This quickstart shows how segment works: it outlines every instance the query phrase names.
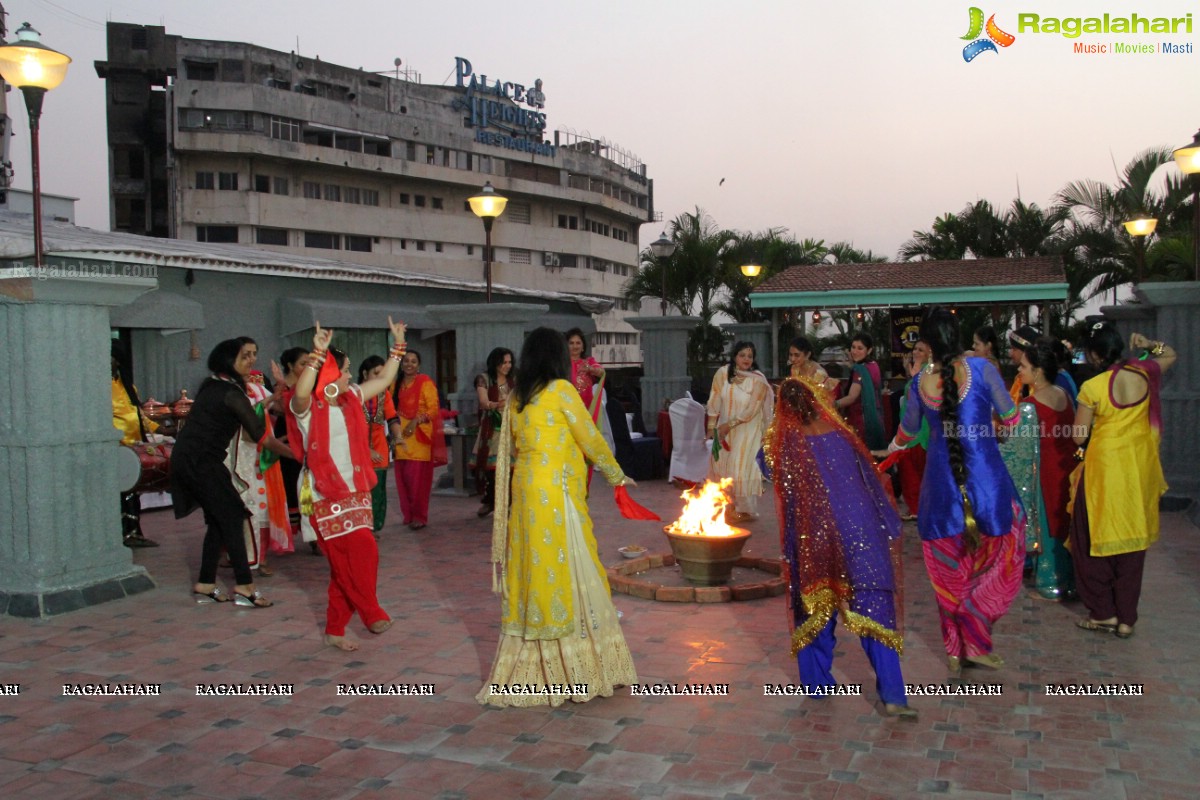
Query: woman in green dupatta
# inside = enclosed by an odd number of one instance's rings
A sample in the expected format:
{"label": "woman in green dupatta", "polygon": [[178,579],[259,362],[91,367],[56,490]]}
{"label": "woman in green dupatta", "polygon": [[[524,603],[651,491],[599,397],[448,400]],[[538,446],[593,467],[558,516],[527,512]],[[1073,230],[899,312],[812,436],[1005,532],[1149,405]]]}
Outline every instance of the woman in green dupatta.
{"label": "woman in green dupatta", "polygon": [[882,379],[878,364],[874,361],[872,337],[865,333],[859,333],[853,337],[850,349],[852,371],[851,384],[846,395],[836,401],[836,405],[845,415],[849,423],[871,450],[880,450],[887,447],[887,438],[884,430],[881,401]]}

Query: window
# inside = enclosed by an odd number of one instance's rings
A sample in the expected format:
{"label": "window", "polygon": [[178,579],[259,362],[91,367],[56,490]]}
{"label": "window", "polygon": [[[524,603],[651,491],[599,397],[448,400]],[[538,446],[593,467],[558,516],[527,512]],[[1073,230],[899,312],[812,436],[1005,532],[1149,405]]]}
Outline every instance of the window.
{"label": "window", "polygon": [[416,161],[416,144],[413,142],[406,142],[406,151],[405,159],[411,161]]}
{"label": "window", "polygon": [[432,208],[438,210],[444,210],[444,205],[443,198],[437,197],[432,197],[431,202]]}
{"label": "window", "polygon": [[577,216],[572,215],[558,214],[558,227],[573,230],[578,230],[578,220]]}
{"label": "window", "polygon": [[510,200],[506,206],[504,218],[506,222],[525,224],[530,224],[531,220],[531,204],[527,202],[514,201]]}
{"label": "window", "polygon": [[144,28],[136,28],[131,31],[131,49],[144,51],[148,49],[148,43],[147,30]]}
{"label": "window", "polygon": [[217,77],[217,66],[215,62],[204,62],[185,59],[184,63],[186,79],[197,81],[216,81]]}
{"label": "window", "polygon": [[306,248],[329,249],[335,250],[339,249],[339,236],[335,234],[321,232],[305,231],[304,236],[304,245]]}
{"label": "window", "polygon": [[303,181],[303,196],[307,199],[321,199],[321,186],[319,183],[311,181]]}
{"label": "window", "polygon": [[435,252],[442,253],[443,251],[443,243],[441,242],[436,242],[435,245]]}
{"label": "window", "polygon": [[288,246],[288,231],[285,229],[259,227],[255,229],[255,240],[257,244],[263,245],[284,246]]}
{"label": "window", "polygon": [[113,162],[114,176],[118,178],[125,178],[137,180],[144,180],[144,149],[138,148],[114,147],[113,152]]}
{"label": "window", "polygon": [[366,189],[362,189],[362,204],[369,206],[379,206],[380,200],[380,196],[378,190]]}
{"label": "window", "polygon": [[400,193],[399,197],[399,201],[401,205],[406,205],[410,203],[410,195],[407,193]]}
{"label": "window", "polygon": [[238,230],[237,226],[231,225],[199,225],[197,228],[197,241],[209,243],[238,243]]}
{"label": "window", "polygon": [[324,199],[327,201],[340,202],[342,197],[341,192],[341,188],[339,185],[331,184],[326,184],[324,187]]}
{"label": "window", "polygon": [[293,142],[299,142],[301,138],[301,126],[299,121],[277,117],[270,117],[270,138]]}
{"label": "window", "polygon": [[288,178],[282,177],[273,177],[273,193],[279,195],[287,196],[290,194],[289,187],[289,182]]}
{"label": "window", "polygon": [[215,189],[214,173],[210,171],[197,171],[195,175],[195,189],[202,190],[210,190]]}
{"label": "window", "polygon": [[511,248],[509,250],[509,262],[515,264],[531,264],[531,251],[527,249]]}
{"label": "window", "polygon": [[372,252],[372,242],[371,237],[367,236],[353,235],[344,235],[344,249],[348,251],[363,252]]}
{"label": "window", "polygon": [[355,204],[361,204],[361,190],[357,187],[350,187],[348,186],[343,188],[342,197],[343,202]]}
{"label": "window", "polygon": [[436,150],[433,146],[426,146],[426,163],[430,165],[435,165]]}
{"label": "window", "polygon": [[407,249],[407,240],[402,238],[400,240],[400,248],[403,250]]}
{"label": "window", "polygon": [[414,195],[414,205],[417,207],[426,207],[426,197],[423,195]]}
{"label": "window", "polygon": [[426,247],[426,243],[421,240],[417,240],[415,243],[417,251],[425,251]]}
{"label": "window", "polygon": [[467,255],[471,257],[474,253],[474,245],[467,245],[466,250],[467,248]]}
{"label": "window", "polygon": [[226,82],[244,82],[245,78],[244,62],[240,59],[222,59],[221,64],[221,79]]}
{"label": "window", "polygon": [[270,193],[271,189],[271,180],[270,176],[264,175],[254,175],[254,191],[262,193]]}
{"label": "window", "polygon": [[221,190],[229,190],[236,191],[238,188],[238,172],[218,172],[218,188]]}

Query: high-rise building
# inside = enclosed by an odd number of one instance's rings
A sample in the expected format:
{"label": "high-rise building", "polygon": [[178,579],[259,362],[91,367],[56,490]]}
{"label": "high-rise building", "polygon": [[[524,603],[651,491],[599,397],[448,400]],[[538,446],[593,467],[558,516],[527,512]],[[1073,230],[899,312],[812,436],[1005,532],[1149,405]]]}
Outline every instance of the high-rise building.
{"label": "high-rise building", "polygon": [[107,88],[111,221],[112,230],[210,243],[238,243],[276,251],[335,258],[372,267],[450,277],[482,292],[485,229],[466,203],[487,181],[510,202],[493,230],[493,278],[498,296],[510,285],[581,296],[596,320],[592,354],[609,368],[640,364],[638,333],[623,319],[638,310],[620,296],[625,281],[639,268],[639,225],[654,219],[653,188],[644,164],[614,143],[547,128],[547,88],[534,76],[504,76],[500,64],[472,66],[467,58],[455,58],[455,81],[446,87],[423,84],[417,74],[400,68],[382,75],[245,43],[191,39],[167,34],[164,27],[108,23],[107,59],[94,65]]}

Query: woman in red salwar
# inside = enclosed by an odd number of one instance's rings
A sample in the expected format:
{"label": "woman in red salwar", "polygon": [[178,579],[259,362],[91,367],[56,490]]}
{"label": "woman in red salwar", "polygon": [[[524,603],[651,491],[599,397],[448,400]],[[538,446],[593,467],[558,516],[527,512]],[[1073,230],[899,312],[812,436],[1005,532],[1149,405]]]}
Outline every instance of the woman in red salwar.
{"label": "woman in red salwar", "polygon": [[391,627],[391,619],[377,601],[378,548],[374,536],[371,492],[375,482],[362,397],[375,397],[393,382],[405,350],[406,325],[388,320],[395,342],[381,376],[352,387],[349,360],[344,353],[328,348],[333,332],[316,326],[314,350],[289,402],[289,438],[305,466],[301,492],[302,513],[306,515],[330,564],[325,642],[343,651],[358,650],[358,645],[345,638],[345,627],[355,611],[371,633],[379,634]]}

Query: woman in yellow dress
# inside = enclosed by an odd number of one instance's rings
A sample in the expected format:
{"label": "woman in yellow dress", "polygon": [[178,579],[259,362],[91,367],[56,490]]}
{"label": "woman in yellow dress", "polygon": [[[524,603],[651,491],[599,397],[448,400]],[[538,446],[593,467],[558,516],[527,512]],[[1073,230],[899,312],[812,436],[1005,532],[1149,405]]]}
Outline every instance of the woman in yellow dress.
{"label": "woman in yellow dress", "polygon": [[1159,538],[1159,500],[1167,489],[1159,454],[1161,422],[1159,387],[1161,373],[1173,365],[1177,356],[1172,347],[1134,332],[1130,340],[1131,349],[1145,351],[1143,359],[1121,360],[1123,343],[1116,329],[1108,323],[1094,323],[1088,332],[1085,347],[1090,363],[1102,371],[1080,387],[1073,434],[1077,444],[1086,449],[1074,499],[1068,541],[1075,570],[1077,591],[1090,615],[1077,623],[1080,628],[1130,638],[1135,630],[1146,549]]}
{"label": "woman in yellow dress", "polygon": [[498,706],[560,705],[567,699],[582,703],[597,696],[612,696],[614,687],[636,683],[636,673],[619,624],[587,511],[586,457],[612,486],[634,485],[622,472],[571,383],[566,341],[558,331],[541,327],[528,335],[520,354],[516,388],[505,408],[497,461],[492,560],[501,573],[493,576],[493,589],[502,594],[501,636],[491,672],[475,699],[482,704]]}

